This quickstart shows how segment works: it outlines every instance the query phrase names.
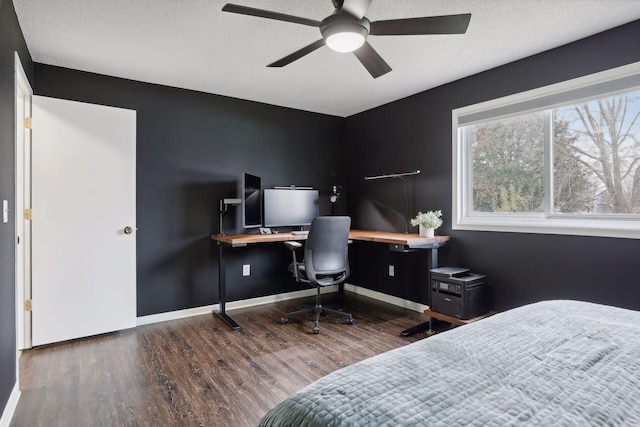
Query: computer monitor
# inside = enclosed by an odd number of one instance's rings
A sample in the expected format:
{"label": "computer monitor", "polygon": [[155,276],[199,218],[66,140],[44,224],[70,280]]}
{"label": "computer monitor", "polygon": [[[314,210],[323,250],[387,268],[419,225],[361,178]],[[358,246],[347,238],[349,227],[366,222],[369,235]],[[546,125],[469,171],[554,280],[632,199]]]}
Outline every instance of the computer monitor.
{"label": "computer monitor", "polygon": [[243,228],[253,228],[262,226],[262,203],[261,182],[261,178],[257,176],[248,173],[244,173],[242,183],[242,208]]}
{"label": "computer monitor", "polygon": [[276,227],[299,226],[310,225],[314,218],[318,216],[319,212],[319,190],[305,189],[264,189],[264,227]]}

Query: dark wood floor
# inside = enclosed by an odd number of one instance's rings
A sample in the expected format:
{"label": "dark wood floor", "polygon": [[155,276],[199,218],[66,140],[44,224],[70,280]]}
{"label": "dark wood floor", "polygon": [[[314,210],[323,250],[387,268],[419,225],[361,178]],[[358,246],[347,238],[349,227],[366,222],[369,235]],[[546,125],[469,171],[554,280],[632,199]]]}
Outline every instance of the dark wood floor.
{"label": "dark wood floor", "polygon": [[356,325],[348,325],[343,319],[329,315],[322,317],[319,336],[312,333],[313,317],[292,318],[287,326],[278,322],[284,312],[298,309],[304,301],[290,301],[228,312],[244,328],[234,333],[214,315],[204,315],[139,327],[134,329],[25,351],[20,360],[20,386],[22,393],[11,426],[240,426],[255,426],[266,411],[285,397],[326,374],[355,362],[426,337],[424,333],[404,338],[399,335],[401,330],[427,320],[424,315],[359,296],[347,294],[343,308],[355,315]]}

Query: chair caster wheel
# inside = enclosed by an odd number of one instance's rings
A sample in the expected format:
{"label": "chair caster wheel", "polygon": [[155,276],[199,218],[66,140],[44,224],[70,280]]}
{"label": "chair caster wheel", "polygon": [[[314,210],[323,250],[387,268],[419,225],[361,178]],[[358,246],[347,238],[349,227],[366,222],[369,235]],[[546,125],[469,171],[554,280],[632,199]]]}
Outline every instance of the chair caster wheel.
{"label": "chair caster wheel", "polygon": [[318,327],[314,327],[313,332],[315,334],[319,334],[319,329]]}
{"label": "chair caster wheel", "polygon": [[354,325],[355,323],[355,319],[351,318],[349,319],[347,319],[347,323],[351,325]]}
{"label": "chair caster wheel", "polygon": [[283,319],[282,317],[280,321],[282,324],[286,324],[288,323],[288,319],[283,317]]}

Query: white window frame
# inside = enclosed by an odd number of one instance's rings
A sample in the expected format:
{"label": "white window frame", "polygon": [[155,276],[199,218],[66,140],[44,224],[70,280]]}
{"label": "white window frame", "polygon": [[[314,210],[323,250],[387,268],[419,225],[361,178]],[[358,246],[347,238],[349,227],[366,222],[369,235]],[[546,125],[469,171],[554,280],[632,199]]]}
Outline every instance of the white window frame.
{"label": "white window frame", "polygon": [[472,212],[471,165],[471,152],[464,147],[463,133],[467,125],[524,114],[528,112],[548,110],[545,115],[554,107],[571,102],[578,102],[598,96],[607,96],[631,91],[640,86],[640,62],[632,64],[512,95],[452,110],[452,230],[463,230],[513,232],[594,236],[626,238],[640,238],[640,215],[619,215],[613,218],[609,215],[554,214],[548,211],[553,197],[551,181],[552,165],[552,143],[550,130],[545,128],[545,149],[544,153],[545,175],[545,212],[537,214],[519,213],[490,213]]}

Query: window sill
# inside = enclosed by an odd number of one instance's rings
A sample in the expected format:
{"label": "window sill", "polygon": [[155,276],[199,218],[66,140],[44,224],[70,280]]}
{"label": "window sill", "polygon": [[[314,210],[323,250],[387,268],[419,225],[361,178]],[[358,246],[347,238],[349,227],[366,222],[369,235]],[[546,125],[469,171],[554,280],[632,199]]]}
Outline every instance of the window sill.
{"label": "window sill", "polygon": [[640,220],[621,220],[613,221],[585,219],[530,218],[490,218],[484,217],[465,217],[453,223],[452,230],[483,231],[527,233],[565,235],[640,239]]}

